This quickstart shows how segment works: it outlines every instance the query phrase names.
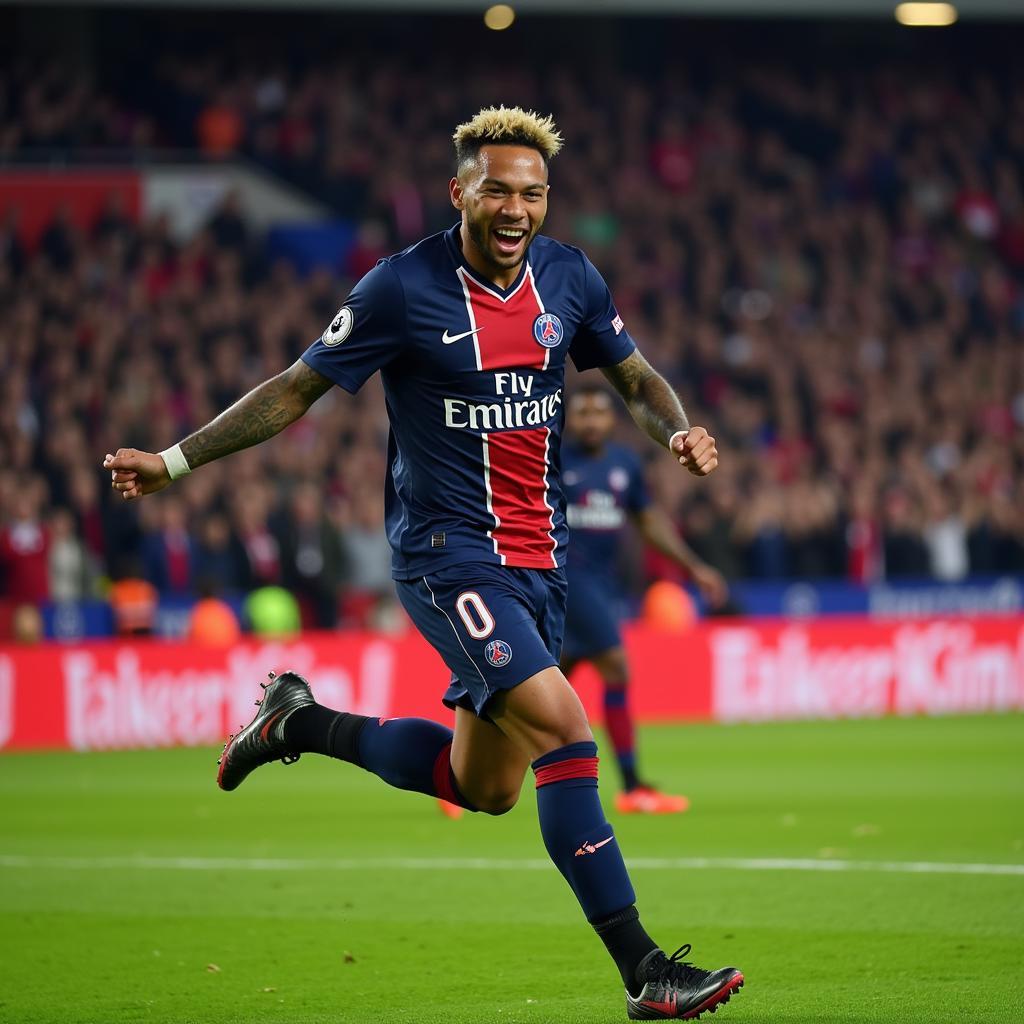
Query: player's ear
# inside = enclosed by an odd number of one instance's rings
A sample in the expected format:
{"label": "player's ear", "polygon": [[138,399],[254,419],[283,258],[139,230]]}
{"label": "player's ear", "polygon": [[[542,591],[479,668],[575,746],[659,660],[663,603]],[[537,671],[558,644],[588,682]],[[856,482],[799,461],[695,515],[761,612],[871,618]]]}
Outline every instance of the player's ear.
{"label": "player's ear", "polygon": [[461,211],[464,207],[463,188],[457,177],[452,177],[449,183],[449,187],[451,202],[456,209]]}

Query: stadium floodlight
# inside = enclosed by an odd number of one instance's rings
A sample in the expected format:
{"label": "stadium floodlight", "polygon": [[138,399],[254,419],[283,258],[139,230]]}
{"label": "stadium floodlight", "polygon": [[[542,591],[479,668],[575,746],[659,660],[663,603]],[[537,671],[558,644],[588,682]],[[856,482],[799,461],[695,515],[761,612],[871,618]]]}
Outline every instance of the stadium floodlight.
{"label": "stadium floodlight", "polygon": [[894,12],[896,20],[902,25],[914,27],[941,27],[950,25],[956,22],[958,18],[958,13],[954,4],[941,2],[905,2],[897,5]]}
{"label": "stadium floodlight", "polygon": [[484,22],[487,28],[496,31],[501,31],[511,27],[516,17],[514,9],[509,4],[497,4],[488,8],[484,15]]}

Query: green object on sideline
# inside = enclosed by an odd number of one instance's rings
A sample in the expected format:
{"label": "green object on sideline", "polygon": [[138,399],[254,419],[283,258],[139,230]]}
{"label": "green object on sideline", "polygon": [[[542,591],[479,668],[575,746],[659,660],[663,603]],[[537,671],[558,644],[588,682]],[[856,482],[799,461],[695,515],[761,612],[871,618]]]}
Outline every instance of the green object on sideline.
{"label": "green object on sideline", "polygon": [[267,586],[258,589],[249,594],[244,601],[243,610],[253,632],[258,635],[266,637],[285,637],[297,635],[302,627],[299,606],[293,595],[286,589],[276,586]]}

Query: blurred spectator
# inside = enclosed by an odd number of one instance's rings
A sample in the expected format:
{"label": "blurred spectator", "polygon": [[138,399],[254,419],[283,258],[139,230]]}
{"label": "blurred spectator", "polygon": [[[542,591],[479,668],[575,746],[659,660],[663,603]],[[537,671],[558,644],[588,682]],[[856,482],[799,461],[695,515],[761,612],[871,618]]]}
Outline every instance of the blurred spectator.
{"label": "blurred spectator", "polygon": [[92,596],[95,573],[93,561],[87,548],[76,532],[76,525],[72,512],[59,506],[51,512],[48,522],[49,534],[48,566],[49,572],[49,597],[56,602],[78,601]]}
{"label": "blurred spectator", "polygon": [[196,134],[200,148],[206,155],[217,158],[227,157],[237,149],[242,139],[244,127],[242,119],[231,98],[230,91],[222,88],[217,95],[200,113],[196,123]]}
{"label": "blurred spectator", "polygon": [[394,586],[391,576],[391,554],[383,519],[383,500],[380,488],[363,484],[351,497],[349,517],[343,526],[341,537],[347,568],[344,614],[351,623],[364,624],[379,602],[393,600]]}
{"label": "blurred spectator", "polygon": [[343,567],[342,544],[336,529],[325,514],[321,491],[312,483],[304,483],[297,487],[291,498],[282,534],[283,581],[298,598],[305,612],[304,619],[309,625],[330,628],[336,626]]}
{"label": "blurred spectator", "polygon": [[50,570],[49,561],[50,533],[41,516],[45,487],[40,478],[30,478],[17,486],[9,497],[10,503],[10,518],[0,529],[0,569],[3,573],[5,595],[15,603],[41,603],[50,597]]}
{"label": "blurred spectator", "polygon": [[261,485],[253,484],[237,496],[233,506],[234,527],[242,546],[244,558],[245,588],[252,589],[281,583],[283,578],[281,559],[281,545],[269,524],[270,501],[268,493]]}
{"label": "blurred spectator", "polygon": [[248,227],[242,214],[241,196],[236,189],[228,191],[210,221],[208,227],[215,244],[222,249],[237,250],[244,249],[248,241],[249,234]]}
{"label": "blurred spectator", "polygon": [[893,489],[886,497],[884,507],[883,551],[887,578],[912,577],[924,578],[929,570],[928,555],[918,517],[908,496],[900,490]]}
{"label": "blurred spectator", "polygon": [[238,592],[244,589],[247,572],[245,567],[246,557],[240,543],[233,534],[227,517],[219,512],[211,512],[203,515],[197,531],[197,542],[195,550],[196,580],[198,590],[212,592]]}
{"label": "blurred spectator", "polygon": [[960,580],[968,574],[970,564],[966,525],[954,507],[948,494],[942,488],[931,488],[927,494],[928,516],[924,531],[924,539],[929,559],[929,574],[938,579],[948,581]]}
{"label": "blurred spectator", "polygon": [[185,507],[180,497],[169,493],[158,504],[155,510],[156,526],[152,531],[146,533],[143,540],[144,577],[162,594],[188,595],[192,593],[195,580],[196,562],[195,543],[188,527]]}

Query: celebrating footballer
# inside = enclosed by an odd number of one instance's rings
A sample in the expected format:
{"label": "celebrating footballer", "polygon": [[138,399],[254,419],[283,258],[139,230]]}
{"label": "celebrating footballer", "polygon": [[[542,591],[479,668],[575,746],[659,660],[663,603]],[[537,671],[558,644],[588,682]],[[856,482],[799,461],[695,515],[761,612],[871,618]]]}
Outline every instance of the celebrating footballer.
{"label": "celebrating footballer", "polygon": [[398,596],[412,620],[449,666],[453,679],[442,699],[455,713],[454,731],[428,719],[374,719],[319,705],[307,681],[291,671],[270,678],[257,714],[224,748],[217,781],[222,790],[234,790],[259,766],[312,752],[356,764],[393,786],[430,795],[471,810],[499,816],[515,805],[527,770],[534,772],[540,828],[546,848],[620,972],[629,1019],[692,1019],[728,1000],[744,981],[736,967],[705,970],[684,960],[688,945],[668,956],[642,926],[623,856],[599,799],[597,748],[580,700],[559,668],[567,594],[565,563],[568,534],[560,466],[564,370],[569,357],[580,371],[599,367],[640,427],[692,474],[705,477],[719,464],[714,438],[688,420],[675,392],[637,350],[597,269],[580,250],[540,235],[548,204],[548,166],[562,145],[552,118],[502,107],[483,110],[454,131],[455,173],[448,186],[460,222],[381,262],[360,280],[318,340],[290,368],[261,384],[203,428],[159,454],[124,448],[104,458],[115,488],[129,501],[155,492],[202,465],[266,440],[302,416],[334,384],[353,394],[375,373],[381,373],[390,425],[385,511]]}

